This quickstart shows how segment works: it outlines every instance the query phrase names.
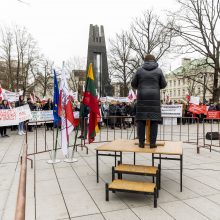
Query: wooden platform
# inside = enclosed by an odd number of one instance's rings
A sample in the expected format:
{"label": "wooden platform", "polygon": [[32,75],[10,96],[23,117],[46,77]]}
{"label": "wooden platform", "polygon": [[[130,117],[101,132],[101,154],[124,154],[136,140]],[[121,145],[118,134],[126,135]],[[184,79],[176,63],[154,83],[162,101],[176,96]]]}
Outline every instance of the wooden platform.
{"label": "wooden platform", "polygon": [[117,179],[119,180],[115,180],[111,183],[110,184],[106,183],[106,201],[109,201],[109,191],[115,192],[117,191],[121,192],[140,193],[146,194],[153,195],[154,199],[154,208],[158,207],[157,206],[157,202],[158,192],[155,183],[145,182],[140,182],[125,180]]}
{"label": "wooden platform", "polygon": [[139,182],[126,180],[122,180],[116,179],[118,180],[115,180],[111,183],[109,185],[109,190],[120,190],[133,191],[149,193],[154,193],[154,189],[156,188],[156,184],[155,183],[145,182]]}
{"label": "wooden platform", "polygon": [[145,174],[156,175],[158,170],[158,168],[153,166],[134,165],[130,164],[120,164],[113,169],[117,172],[126,172],[141,174]]}
{"label": "wooden platform", "polygon": [[135,164],[136,153],[144,153],[151,154],[152,156],[152,166],[154,166],[154,162],[155,160],[159,160],[159,164],[161,165],[162,160],[166,160],[179,161],[180,173],[180,191],[182,192],[183,167],[183,143],[180,141],[164,141],[164,146],[157,146],[156,148],[152,148],[148,147],[140,148],[137,144],[136,146],[137,140],[134,140],[118,139],[111,142],[105,143],[102,145],[96,148],[96,170],[97,184],[99,181],[99,157],[101,156],[114,157],[115,159],[115,168],[117,165],[117,158],[119,158],[121,164],[123,163],[122,156],[124,152],[129,153],[129,152],[134,154],[134,166]]}
{"label": "wooden platform", "polygon": [[[156,146],[164,146],[165,145],[165,141],[157,141],[156,144]],[[145,147],[149,147],[151,145],[146,143],[145,142]],[[139,142],[136,142],[135,145],[139,145]]]}
{"label": "wooden platform", "polygon": [[165,141],[165,144],[162,146],[157,146],[157,148],[151,148],[149,147],[141,148],[136,145],[137,141],[138,140],[131,140],[120,139],[107,143],[103,144],[103,145],[96,148],[97,151],[103,151],[122,152],[128,152],[143,153],[147,153],[169,155],[182,155],[183,153],[182,146],[182,142],[178,141]]}

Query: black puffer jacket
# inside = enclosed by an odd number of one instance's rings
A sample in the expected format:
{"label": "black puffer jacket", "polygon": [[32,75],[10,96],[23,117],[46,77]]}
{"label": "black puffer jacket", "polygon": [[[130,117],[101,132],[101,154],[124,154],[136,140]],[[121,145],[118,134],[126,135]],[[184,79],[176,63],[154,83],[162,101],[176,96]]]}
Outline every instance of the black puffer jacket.
{"label": "black puffer jacket", "polygon": [[136,119],[139,120],[144,120],[148,119],[158,121],[162,120],[161,119],[160,97],[160,89],[161,89],[165,88],[167,84],[161,69],[159,68],[157,63],[153,61],[148,61],[144,63],[144,65],[140,68],[139,68],[133,77],[131,84],[134,89],[137,89],[137,98],[136,115]]}

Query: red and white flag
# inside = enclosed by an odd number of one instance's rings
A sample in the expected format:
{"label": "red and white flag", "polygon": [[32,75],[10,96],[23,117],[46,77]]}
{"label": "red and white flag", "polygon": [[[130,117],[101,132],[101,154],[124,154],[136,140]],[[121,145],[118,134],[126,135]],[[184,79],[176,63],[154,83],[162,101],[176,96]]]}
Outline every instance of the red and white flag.
{"label": "red and white flag", "polygon": [[134,101],[136,99],[136,95],[132,89],[129,91],[128,98],[130,101]]}
{"label": "red and white flag", "polygon": [[62,74],[60,88],[60,92],[58,110],[58,114],[61,118],[61,145],[62,151],[65,156],[68,154],[68,137],[69,135],[73,130],[76,125],[76,120],[74,120],[74,116],[72,106],[72,104],[70,100],[70,96],[68,86],[64,69],[64,63],[62,69]]}

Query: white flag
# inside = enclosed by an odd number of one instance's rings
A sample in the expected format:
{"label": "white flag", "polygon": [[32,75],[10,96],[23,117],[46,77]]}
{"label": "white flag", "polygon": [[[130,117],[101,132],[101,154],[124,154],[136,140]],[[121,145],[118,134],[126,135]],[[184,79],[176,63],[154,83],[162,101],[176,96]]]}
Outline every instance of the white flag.
{"label": "white flag", "polygon": [[64,65],[63,63],[62,71],[62,75],[60,89],[60,97],[58,111],[59,115],[61,118],[61,145],[62,151],[65,156],[68,154],[68,140],[69,134],[73,131],[75,122],[74,121],[74,117],[73,113],[72,104],[70,100],[68,85],[67,83],[66,76],[64,69]]}

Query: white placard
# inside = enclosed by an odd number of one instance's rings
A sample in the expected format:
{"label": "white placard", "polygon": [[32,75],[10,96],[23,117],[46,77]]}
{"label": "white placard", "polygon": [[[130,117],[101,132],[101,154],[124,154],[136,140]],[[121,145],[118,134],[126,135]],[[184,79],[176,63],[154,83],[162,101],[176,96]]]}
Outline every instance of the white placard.
{"label": "white placard", "polygon": [[17,106],[16,110],[18,114],[19,122],[27,121],[28,120],[32,118],[32,115],[29,105],[26,105],[18,107]]}
{"label": "white placard", "polygon": [[1,109],[0,112],[0,127],[6,126],[17,125],[18,125],[19,121],[18,117],[18,113],[17,113],[16,109]]}
{"label": "white placard", "polygon": [[26,121],[32,118],[32,115],[30,110],[29,105],[25,105],[12,109],[1,109],[0,112],[0,126],[6,126],[17,125],[21,122]]}
{"label": "white placard", "polygon": [[191,96],[190,95],[190,99],[189,103],[197,105],[199,105],[200,101],[200,98],[199,97]]}
{"label": "white placard", "polygon": [[80,112],[79,111],[75,111],[74,113],[74,117],[75,119],[79,119],[80,115]]}
{"label": "white placard", "polygon": [[39,121],[52,121],[54,120],[53,111],[54,110],[49,110],[45,111],[34,111],[30,112],[32,113],[32,119],[28,121],[30,122],[28,123],[33,123]]}
{"label": "white placard", "polygon": [[178,105],[161,105],[161,116],[164,117],[169,118],[173,118],[182,117],[182,104]]}
{"label": "white placard", "polygon": [[3,99],[4,99],[10,102],[15,102],[19,100],[19,93],[13,92],[7,90],[3,90],[3,94],[1,95],[3,95]]}

